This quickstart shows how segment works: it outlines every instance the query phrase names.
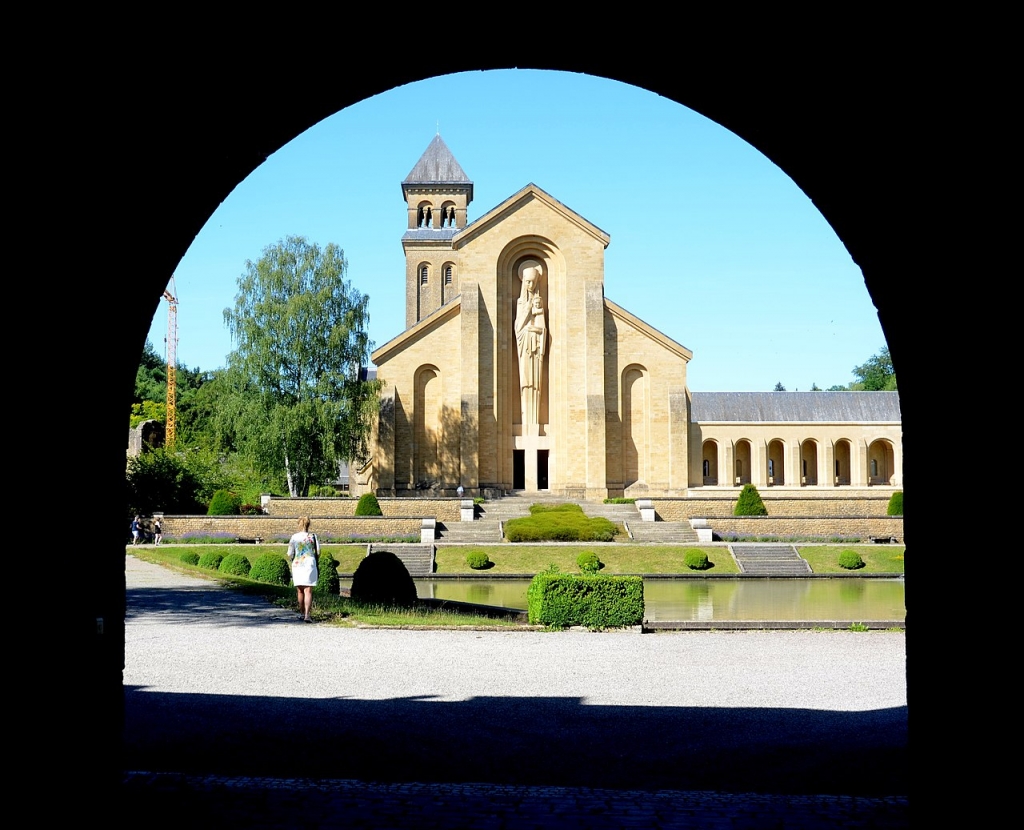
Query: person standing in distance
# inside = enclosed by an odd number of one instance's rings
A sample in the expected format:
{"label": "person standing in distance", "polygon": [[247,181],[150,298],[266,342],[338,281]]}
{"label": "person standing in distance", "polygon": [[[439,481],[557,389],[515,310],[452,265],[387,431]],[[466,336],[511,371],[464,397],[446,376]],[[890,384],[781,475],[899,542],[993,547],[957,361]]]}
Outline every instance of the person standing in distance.
{"label": "person standing in distance", "polygon": [[319,542],[315,534],[309,532],[311,522],[309,517],[299,517],[298,522],[298,531],[292,535],[288,545],[287,557],[291,565],[293,583],[296,587],[299,610],[305,623],[312,623],[311,612],[313,588],[318,582],[318,559],[320,551]]}

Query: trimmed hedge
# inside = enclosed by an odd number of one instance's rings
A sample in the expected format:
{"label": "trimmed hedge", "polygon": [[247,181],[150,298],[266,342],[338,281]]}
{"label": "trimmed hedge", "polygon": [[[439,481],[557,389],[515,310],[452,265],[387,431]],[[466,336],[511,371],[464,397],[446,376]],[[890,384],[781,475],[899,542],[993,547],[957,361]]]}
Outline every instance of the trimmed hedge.
{"label": "trimmed hedge", "polygon": [[251,569],[251,565],[247,557],[239,553],[232,553],[225,556],[219,567],[220,572],[238,576],[248,576]]}
{"label": "trimmed hedge", "polygon": [[593,552],[583,552],[577,557],[576,564],[580,568],[581,572],[589,574],[595,574],[601,569],[602,565],[597,554]]}
{"label": "trimmed hedge", "polygon": [[887,508],[887,515],[894,516],[903,516],[903,491],[895,491],[891,496]]}
{"label": "trimmed hedge", "polygon": [[362,604],[392,607],[409,607],[416,603],[417,597],[415,584],[404,564],[398,556],[389,551],[375,551],[367,556],[361,561],[354,574],[351,589],[351,599]]}
{"label": "trimmed hedge", "polygon": [[211,516],[222,515],[239,515],[241,506],[241,498],[234,493],[224,489],[216,491],[211,499],[208,509],[207,514]]}
{"label": "trimmed hedge", "polygon": [[838,563],[842,568],[850,570],[859,569],[865,567],[865,563],[859,554],[852,550],[843,550],[839,555]]}
{"label": "trimmed hedge", "polygon": [[198,562],[199,567],[212,570],[218,570],[224,557],[218,552],[207,552],[203,553]]}
{"label": "trimmed hedge", "polygon": [[487,553],[483,551],[471,551],[466,554],[466,561],[468,566],[475,570],[481,570],[489,568],[492,564]]}
{"label": "trimmed hedge", "polygon": [[355,510],[355,516],[382,516],[383,514],[375,494],[371,493],[366,493],[360,497]]}
{"label": "trimmed hedge", "polygon": [[291,579],[289,564],[283,555],[278,553],[268,552],[260,555],[254,560],[248,578],[261,582],[280,585],[288,585]]}
{"label": "trimmed hedge", "polygon": [[180,554],[179,559],[182,563],[193,566],[197,566],[200,560],[200,556],[198,552],[192,551],[187,551]]}
{"label": "trimmed hedge", "polygon": [[338,562],[330,553],[322,552],[318,558],[318,579],[314,591],[321,594],[335,596],[340,595],[340,583],[337,571]]}
{"label": "trimmed hedge", "polygon": [[545,572],[535,576],[531,582],[527,598],[529,623],[559,628],[578,626],[598,629],[638,625],[642,623],[644,608],[643,580],[639,576],[574,575]]}
{"label": "trimmed hedge", "polygon": [[535,504],[530,507],[531,516],[513,519],[505,523],[505,536],[511,542],[542,541],[613,541],[617,529],[614,523],[603,517],[588,517],[584,515],[581,507],[576,504],[547,505]]}
{"label": "trimmed hedge", "polygon": [[734,510],[734,515],[739,516],[768,516],[768,511],[756,487],[752,484],[745,484],[737,500]]}
{"label": "trimmed hedge", "polygon": [[710,566],[707,554],[703,550],[697,549],[689,549],[685,551],[684,560],[686,567],[692,570],[707,570]]}

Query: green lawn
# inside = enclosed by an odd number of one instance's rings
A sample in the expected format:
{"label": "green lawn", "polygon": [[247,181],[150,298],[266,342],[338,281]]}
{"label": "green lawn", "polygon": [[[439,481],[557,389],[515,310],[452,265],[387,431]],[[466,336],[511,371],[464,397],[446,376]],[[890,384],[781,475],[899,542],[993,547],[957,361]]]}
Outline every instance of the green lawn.
{"label": "green lawn", "polygon": [[[488,546],[442,546],[437,549],[435,558],[437,574],[477,573],[482,574],[536,574],[554,564],[564,573],[578,573],[576,560],[581,552],[590,551],[596,552],[604,566],[600,573],[609,574],[676,573],[699,573],[688,570],[683,562],[686,549],[697,547],[706,552],[713,567],[701,573],[738,573],[738,567],[726,548],[715,546],[664,546],[621,544],[591,545],[551,545],[518,543]],[[466,563],[466,554],[471,550],[485,550],[494,565],[491,569],[473,572]]]}
{"label": "green lawn", "polygon": [[[904,562],[905,546],[892,544],[880,545],[843,545],[797,546],[798,553],[808,561],[814,573],[839,573],[854,574],[877,573],[904,573]],[[839,553],[844,550],[855,550],[866,564],[864,568],[852,571],[841,568],[838,563]]]}
{"label": "green lawn", "polygon": [[[317,622],[348,626],[353,625],[430,628],[468,627],[477,628],[497,628],[520,627],[521,623],[515,620],[420,608],[410,609],[399,609],[361,606],[344,597],[331,597],[315,594],[312,616]],[[248,595],[259,596],[276,605],[296,611],[296,593],[293,587],[267,584],[181,563],[179,556],[182,552],[194,550],[202,555],[203,549],[212,548],[222,554],[226,546],[221,544],[210,546],[190,545],[186,546],[128,547],[125,552],[140,559],[202,578],[206,578]],[[256,552],[246,555],[254,556],[276,546],[247,546]],[[346,549],[345,556],[352,557],[348,549],[359,548],[365,554],[365,546],[338,546]],[[341,558],[332,549],[336,559]]]}

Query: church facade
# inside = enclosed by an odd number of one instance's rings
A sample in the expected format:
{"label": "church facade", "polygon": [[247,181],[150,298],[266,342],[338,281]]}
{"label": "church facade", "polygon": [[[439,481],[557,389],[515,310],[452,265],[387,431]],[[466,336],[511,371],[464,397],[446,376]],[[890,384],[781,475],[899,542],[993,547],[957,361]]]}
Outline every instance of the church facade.
{"label": "church facade", "polygon": [[394,495],[453,492],[461,484],[469,494],[516,490],[548,491],[579,500],[621,496],[685,496],[695,488],[733,487],[743,483],[783,487],[902,486],[902,458],[897,393],[690,393],[685,374],[693,353],[604,296],[604,254],[610,235],[532,183],[470,223],[473,184],[438,134],[402,184],[408,222],[402,240],[406,261],[406,330],[373,353],[378,378],[385,381],[371,459],[357,474],[363,489]]}

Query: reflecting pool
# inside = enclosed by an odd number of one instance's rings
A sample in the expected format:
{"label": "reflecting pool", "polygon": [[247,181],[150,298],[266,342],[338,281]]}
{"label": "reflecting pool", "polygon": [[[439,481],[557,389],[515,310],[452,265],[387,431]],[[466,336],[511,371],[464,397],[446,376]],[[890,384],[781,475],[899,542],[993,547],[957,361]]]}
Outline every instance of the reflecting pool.
{"label": "reflecting pool", "polygon": [[[652,622],[719,621],[758,621],[905,620],[904,580],[900,578],[842,578],[820,579],[671,579],[645,579],[645,619]],[[529,579],[416,579],[417,591],[421,598],[430,597],[525,610]]]}

